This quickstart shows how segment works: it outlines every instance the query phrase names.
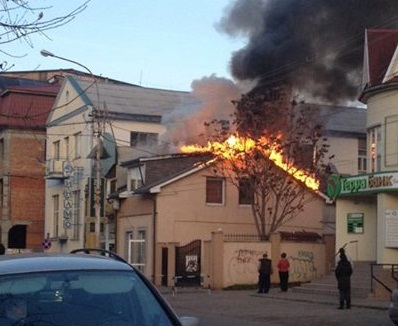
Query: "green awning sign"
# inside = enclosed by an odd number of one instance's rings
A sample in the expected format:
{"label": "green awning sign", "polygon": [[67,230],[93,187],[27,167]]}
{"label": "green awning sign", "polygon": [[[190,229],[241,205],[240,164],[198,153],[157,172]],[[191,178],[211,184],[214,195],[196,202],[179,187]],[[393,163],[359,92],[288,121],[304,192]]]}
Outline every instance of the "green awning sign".
{"label": "green awning sign", "polygon": [[329,178],[327,186],[327,193],[330,199],[335,199],[340,196],[367,193],[375,193],[385,191],[398,191],[398,172],[379,172],[381,173],[368,174],[345,177],[337,175],[333,175]]}

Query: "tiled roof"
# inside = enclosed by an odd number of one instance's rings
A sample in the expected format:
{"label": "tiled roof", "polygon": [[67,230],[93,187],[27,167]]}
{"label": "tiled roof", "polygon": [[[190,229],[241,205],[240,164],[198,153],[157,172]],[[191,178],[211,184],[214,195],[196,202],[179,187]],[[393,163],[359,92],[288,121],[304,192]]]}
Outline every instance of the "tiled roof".
{"label": "tiled roof", "polygon": [[46,86],[40,85],[38,86],[20,86],[10,87],[2,92],[0,95],[0,128],[12,128],[35,129],[45,130],[47,118],[55,99],[59,89],[59,86],[49,85]]}

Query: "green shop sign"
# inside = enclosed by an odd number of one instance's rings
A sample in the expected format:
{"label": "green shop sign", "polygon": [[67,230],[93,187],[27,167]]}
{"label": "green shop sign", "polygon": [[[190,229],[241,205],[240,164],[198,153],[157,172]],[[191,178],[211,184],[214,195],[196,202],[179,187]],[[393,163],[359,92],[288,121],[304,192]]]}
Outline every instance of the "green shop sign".
{"label": "green shop sign", "polygon": [[384,191],[398,191],[398,172],[382,172],[380,173],[345,177],[337,175],[333,175],[329,178],[327,186],[327,193],[330,199],[335,199],[340,196],[347,195],[359,194],[368,193],[374,193]]}

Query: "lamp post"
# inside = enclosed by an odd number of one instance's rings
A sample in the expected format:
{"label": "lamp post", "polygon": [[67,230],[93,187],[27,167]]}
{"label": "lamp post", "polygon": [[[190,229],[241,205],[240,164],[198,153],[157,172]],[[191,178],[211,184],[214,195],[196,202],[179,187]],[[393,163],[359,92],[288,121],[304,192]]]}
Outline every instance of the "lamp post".
{"label": "lamp post", "polygon": [[[95,136],[96,146],[95,161],[96,165],[96,178],[94,203],[95,215],[95,246],[100,249],[100,240],[101,208],[101,175],[100,177],[101,166],[100,162],[101,158],[101,134],[102,134],[100,122],[100,116],[97,108],[94,105],[93,110],[93,135]],[[90,69],[84,65],[76,61],[56,55],[44,49],[40,51],[41,55],[45,57],[52,57],[75,64],[87,70],[93,79],[96,87],[97,103],[99,106],[99,92],[97,83],[96,79],[94,75]]]}

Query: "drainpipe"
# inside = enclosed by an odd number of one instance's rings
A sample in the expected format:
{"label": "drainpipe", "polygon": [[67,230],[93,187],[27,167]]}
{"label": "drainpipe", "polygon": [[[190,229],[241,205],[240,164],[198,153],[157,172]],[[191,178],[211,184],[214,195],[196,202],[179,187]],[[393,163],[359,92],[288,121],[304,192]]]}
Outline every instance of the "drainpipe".
{"label": "drainpipe", "polygon": [[153,249],[153,274],[152,279],[153,284],[156,284],[156,237],[157,235],[156,230],[157,226],[156,223],[157,209],[156,194],[153,198],[152,196],[153,206],[153,245],[152,243]]}

